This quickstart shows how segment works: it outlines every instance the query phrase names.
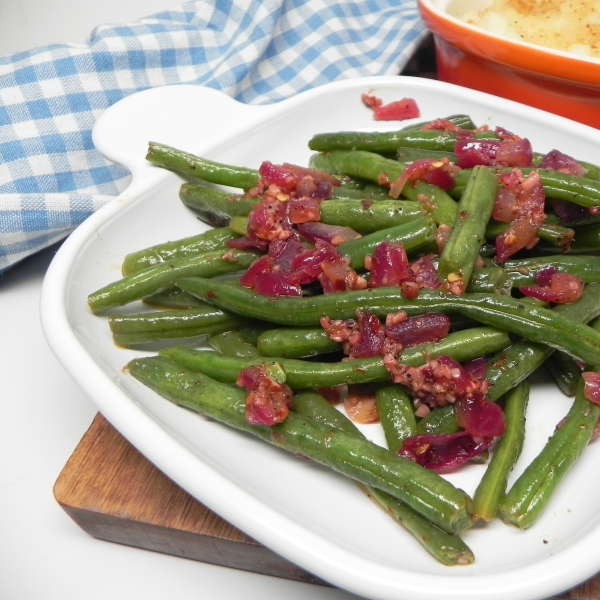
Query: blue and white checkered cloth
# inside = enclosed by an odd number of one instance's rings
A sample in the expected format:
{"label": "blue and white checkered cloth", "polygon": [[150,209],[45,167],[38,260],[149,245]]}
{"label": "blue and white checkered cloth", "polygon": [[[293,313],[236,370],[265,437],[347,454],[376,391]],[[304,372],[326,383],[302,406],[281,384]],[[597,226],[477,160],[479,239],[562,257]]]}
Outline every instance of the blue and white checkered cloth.
{"label": "blue and white checkered cloth", "polygon": [[91,133],[95,120],[106,108],[128,95],[152,87],[181,83],[205,85],[222,90],[243,103],[273,103],[309,88],[335,80],[370,75],[390,75],[399,73],[426,33],[414,0],[202,0],[189,2],[129,24],[97,27],[86,44],[50,45],[0,58],[0,274],[28,256],[66,237],[78,224],[128,187],[129,173],[108,161],[93,147]]}

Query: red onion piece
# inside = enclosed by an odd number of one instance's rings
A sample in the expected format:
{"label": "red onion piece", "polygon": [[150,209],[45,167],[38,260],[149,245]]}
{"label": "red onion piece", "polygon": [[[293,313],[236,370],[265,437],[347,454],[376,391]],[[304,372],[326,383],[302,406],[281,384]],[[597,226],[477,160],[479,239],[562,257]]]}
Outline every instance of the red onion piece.
{"label": "red onion piece", "polygon": [[379,320],[376,316],[362,313],[359,313],[358,320],[358,334],[351,337],[351,344],[349,358],[363,358],[381,355],[386,335],[385,331]]}
{"label": "red onion piece", "polygon": [[584,394],[585,398],[594,403],[600,405],[600,374],[595,372],[587,371],[581,374],[584,380]]}
{"label": "red onion piece", "polygon": [[474,436],[479,437],[497,437],[503,435],[505,428],[505,423],[503,411],[498,405],[491,401],[483,398],[477,399],[473,399],[459,398],[455,404],[456,418],[459,426]]}
{"label": "red onion piece", "polygon": [[471,168],[477,165],[481,165],[490,166],[495,164],[496,153],[502,142],[499,140],[483,140],[465,139],[457,141],[454,148],[454,153],[460,158],[455,164],[461,168]]}
{"label": "red onion piece", "polygon": [[424,434],[405,439],[397,455],[411,460],[430,470],[440,473],[444,473],[452,471],[490,447],[493,443],[494,438],[477,438],[465,431],[449,434]]}
{"label": "red onion piece", "polygon": [[450,318],[444,314],[438,313],[431,313],[423,315],[410,317],[398,323],[386,326],[386,335],[394,340],[399,341],[404,348],[419,344],[437,341],[444,338],[448,335],[450,327]]}
{"label": "red onion piece", "polygon": [[296,230],[311,241],[322,240],[334,246],[344,242],[359,238],[361,235],[352,229],[348,227],[327,224],[319,222],[306,222],[298,225]]}
{"label": "red onion piece", "polygon": [[579,163],[572,157],[561,152],[561,151],[554,149],[547,153],[542,160],[540,164],[540,168],[549,169],[564,173],[579,176],[584,176],[587,170],[584,166]]}
{"label": "red onion piece", "polygon": [[376,121],[403,120],[419,117],[420,115],[420,111],[414,99],[408,98],[403,98],[403,99],[378,106],[373,109],[373,116]]}
{"label": "red onion piece", "polygon": [[305,274],[308,279],[302,283],[307,283],[316,279],[322,272],[321,265],[325,262],[332,263],[340,261],[342,258],[339,252],[330,244],[321,240],[317,240],[313,249],[305,249],[292,258],[290,265],[292,270],[298,274],[300,272]]}
{"label": "red onion piece", "polygon": [[254,279],[253,289],[257,294],[276,297],[279,296],[302,296],[302,288],[293,274],[280,271],[270,271],[257,274]]}
{"label": "red onion piece", "polygon": [[373,288],[398,286],[402,282],[411,277],[409,262],[406,253],[402,244],[385,241],[379,244],[374,250],[370,262],[370,273],[369,286]]}

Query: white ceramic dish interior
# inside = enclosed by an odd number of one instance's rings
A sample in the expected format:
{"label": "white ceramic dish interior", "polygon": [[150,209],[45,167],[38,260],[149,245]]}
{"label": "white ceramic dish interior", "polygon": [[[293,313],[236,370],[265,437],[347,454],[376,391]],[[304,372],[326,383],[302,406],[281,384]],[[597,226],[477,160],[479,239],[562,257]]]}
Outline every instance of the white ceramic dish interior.
{"label": "white ceramic dish interior", "polygon": [[[600,139],[597,131],[550,114],[470,90],[425,79],[390,77],[359,79],[330,84],[271,106],[245,106],[214,90],[196,86],[174,86],[154,89],[131,96],[107,110],[97,123],[93,140],[106,157],[129,168],[133,176],[131,186],[116,200],[92,216],[66,240],[49,269],[42,293],[41,316],[48,342],[63,365],[115,427],[166,474],[203,503],[265,545],[338,587],[377,600],[522,599],[545,598],[579,583],[600,570],[600,510],[600,481],[595,476],[600,450],[597,443],[589,447],[537,524],[525,533],[498,522],[468,531],[464,538],[478,558],[473,566],[448,568],[435,563],[411,537],[372,504],[355,484],[327,470],[171,404],[121,372],[128,359],[148,353],[114,347],[105,318],[93,316],[86,306],[87,294],[120,277],[120,263],[127,252],[199,232],[203,225],[178,200],[179,177],[147,164],[144,158],[148,140],[159,141],[224,162],[257,168],[262,160],[306,164],[309,157],[307,141],[315,132],[399,127],[397,123],[377,125],[359,95],[370,91],[387,101],[406,96],[415,98],[425,119],[466,112],[479,124],[501,125],[531,139],[538,152],[557,147],[572,155],[592,160],[600,158]],[[541,378],[533,388],[528,419],[527,444],[510,481],[529,463],[572,403]],[[485,467],[472,465],[447,478],[472,494]],[[375,440],[382,441],[378,425],[364,429]]]}

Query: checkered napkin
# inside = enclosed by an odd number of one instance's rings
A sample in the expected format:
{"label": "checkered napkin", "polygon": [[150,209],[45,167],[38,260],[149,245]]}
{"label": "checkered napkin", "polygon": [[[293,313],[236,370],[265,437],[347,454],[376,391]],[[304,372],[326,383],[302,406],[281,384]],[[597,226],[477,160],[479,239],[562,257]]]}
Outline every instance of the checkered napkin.
{"label": "checkered napkin", "polygon": [[105,159],[92,146],[91,131],[97,117],[109,106],[128,95],[152,87],[180,83],[204,85],[219,89],[242,102],[261,104],[275,102],[303,90],[335,80],[361,76],[397,74],[412,55],[426,30],[419,18],[415,0],[201,0],[187,3],[129,24],[97,26],[87,44],[50,45],[0,58],[0,274],[30,255],[66,237],[83,220],[123,191],[129,183],[129,172]]}

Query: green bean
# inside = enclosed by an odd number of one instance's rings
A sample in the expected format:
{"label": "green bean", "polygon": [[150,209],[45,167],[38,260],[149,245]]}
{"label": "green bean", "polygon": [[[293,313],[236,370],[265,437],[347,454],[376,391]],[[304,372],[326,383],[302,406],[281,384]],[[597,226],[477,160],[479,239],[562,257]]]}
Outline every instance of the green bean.
{"label": "green bean", "polygon": [[254,187],[258,180],[259,176],[256,170],[219,163],[195,155],[166,145],[150,141],[146,158],[150,162],[155,165],[188,176],[212,183],[238,188],[247,189]]}
{"label": "green bean", "polygon": [[203,221],[215,227],[225,227],[232,216],[247,216],[250,212],[260,201],[259,199],[235,195],[201,185],[185,183],[180,186],[179,197],[184,204],[195,211]]}
{"label": "green bean", "polygon": [[[396,152],[399,147],[416,147],[424,149],[453,151],[457,139],[454,133],[436,130],[400,130],[389,132],[356,132],[352,131],[316,134],[308,142],[309,149],[319,152],[348,151],[392,152]],[[344,173],[343,169],[337,172]]]}
{"label": "green bean", "polygon": [[165,308],[182,309],[196,308],[202,306],[207,306],[207,303],[202,301],[198,298],[184,291],[179,288],[173,287],[143,298],[143,302],[148,305]]}
{"label": "green bean", "polygon": [[397,148],[396,156],[397,160],[406,166],[418,160],[427,159],[432,159],[439,160],[446,159],[451,163],[455,163],[458,159],[457,155],[452,151],[434,150],[425,150],[420,148],[402,147]]}
{"label": "green bean", "polygon": [[471,274],[467,288],[467,293],[482,293],[510,294],[512,281],[502,267],[495,266],[493,267],[474,268]]}
{"label": "green bean", "polygon": [[421,202],[427,208],[437,224],[453,225],[458,215],[458,205],[453,198],[437,186],[421,181],[407,183],[402,190],[402,195],[411,200]]}
{"label": "green bean", "polygon": [[362,483],[382,490],[402,501],[441,528],[451,533],[462,531],[470,526],[470,498],[440,476],[407,459],[401,458],[359,436],[312,423],[291,411],[286,420],[271,427],[249,424],[245,417],[246,396],[243,390],[216,382],[198,373],[193,373],[162,357],[151,357],[131,360],[125,369],[129,374],[173,402],[192,409],[235,428],[242,429],[291,452],[312,459]]}
{"label": "green bean", "polygon": [[537,257],[530,258],[510,259],[502,264],[507,275],[512,282],[513,287],[525,286],[534,284],[536,275],[540,270],[552,266],[560,273],[570,273],[580,278],[585,283],[590,283],[600,281],[600,257],[596,256],[563,255],[559,256]]}
{"label": "green bean", "polygon": [[483,324],[492,326],[542,344],[562,350],[573,356],[591,364],[600,363],[600,333],[587,326],[563,317],[560,313],[506,296],[478,293],[472,293],[456,296],[437,291],[422,290],[419,296],[413,300],[404,299],[397,288],[378,288],[308,297],[281,297],[274,303],[267,297],[258,295],[239,286],[225,285],[217,281],[196,277],[178,280],[179,287],[222,309],[237,313],[243,316],[290,326],[303,326],[318,325],[321,316],[326,315],[333,319],[350,319],[355,317],[357,310],[362,310],[383,318],[390,312],[404,311],[410,316],[429,312],[458,313],[476,320]]}
{"label": "green bean", "polygon": [[294,394],[292,406],[293,411],[309,421],[332,428],[338,429],[358,436],[364,436],[361,432],[350,419],[331,404],[319,393],[311,390],[302,390]]}
{"label": "green bean", "polygon": [[454,407],[453,405],[448,405],[441,407],[437,407],[432,410],[417,423],[418,433],[429,434],[447,434],[457,432],[460,428],[457,422]]}
{"label": "green bean", "polygon": [[[224,356],[217,353],[197,350],[184,346],[175,346],[159,350],[160,354],[193,370],[198,370],[218,381],[225,383],[234,383],[242,369],[260,364],[274,362],[280,365],[286,374],[286,383],[293,389],[328,387],[352,384],[388,382],[390,377],[381,356],[337,362],[323,362],[309,361],[279,357],[240,359]],[[482,327],[451,333],[444,339],[434,343],[423,344],[402,350],[402,364],[410,366],[418,366],[430,359],[442,355],[450,356],[459,362],[464,362],[482,355],[495,352],[509,344],[509,338],[504,332],[491,328]]]}
{"label": "green bean", "polygon": [[242,358],[258,357],[260,355],[256,346],[244,341],[242,334],[238,331],[227,330],[211,336],[208,340],[208,344],[221,353],[227,356],[232,356]]}
{"label": "green bean", "polygon": [[177,279],[182,277],[197,276],[213,277],[230,273],[234,273],[249,267],[256,258],[256,253],[230,249],[225,252],[221,250],[203,253],[190,258],[164,262],[141,270],[109,284],[94,292],[88,296],[88,305],[95,314],[127,304],[172,287]]}
{"label": "green bean", "polygon": [[[520,168],[521,172],[526,176],[533,170],[538,172],[545,191],[546,198],[554,198],[569,201],[579,205],[594,209],[600,207],[600,181],[566,174],[547,169]],[[464,169],[455,176],[455,185],[448,193],[454,197],[460,197],[468,180],[469,174],[469,169]],[[491,169],[501,173],[512,170],[504,168],[502,169]]]}
{"label": "green bean", "polygon": [[482,478],[475,491],[473,498],[473,511],[475,518],[488,522],[495,518],[501,499],[505,493],[509,475],[521,453],[525,436],[525,418],[529,395],[529,386],[528,382],[522,382],[504,397],[504,414],[506,426],[505,432],[499,441],[491,459]]}
{"label": "green bean", "polygon": [[573,396],[575,395],[578,382],[581,377],[582,369],[572,357],[561,352],[555,352],[545,361],[544,366],[556,383],[559,389],[567,396]]}
{"label": "green bean", "polygon": [[333,341],[322,328],[303,328],[283,327],[265,331],[258,337],[257,347],[261,355],[268,357],[273,356],[287,358],[299,358],[341,351],[342,347],[341,343]]}
{"label": "green bean", "polygon": [[115,344],[125,347],[165,340],[171,340],[223,332],[234,327],[240,323],[240,318],[206,305],[199,308],[143,313],[132,315],[112,315],[107,319]]}
{"label": "green bean", "polygon": [[311,167],[334,175],[341,173],[354,177],[359,177],[379,184],[382,180],[392,182],[399,178],[406,167],[394,160],[385,158],[376,153],[358,150],[351,151],[339,151],[316,154],[310,156],[309,163]]}
{"label": "green bean", "polygon": [[481,246],[485,240],[485,229],[490,218],[494,205],[498,183],[497,179],[493,173],[485,167],[475,166],[472,171],[464,193],[458,205],[458,214],[451,233],[445,245],[439,260],[438,273],[441,281],[446,283],[454,293],[461,294],[465,291]]}
{"label": "green bean", "polygon": [[440,562],[448,566],[459,565],[463,566],[472,564],[475,559],[474,554],[458,535],[448,533],[437,527],[388,493],[373,487],[365,488],[367,494],[390,515],[410,531],[426,550]]}
{"label": "green bean", "polygon": [[320,203],[320,221],[326,224],[344,226],[348,227],[362,234],[370,233],[412,221],[425,215],[427,210],[423,203],[407,200],[396,200],[389,199],[380,201],[360,200],[328,200]]}
{"label": "green bean", "polygon": [[589,442],[597,425],[600,414],[600,406],[592,403],[585,398],[583,377],[581,378],[572,407],[565,418],[559,425],[542,450],[515,482],[501,502],[499,509],[500,516],[507,523],[522,529],[532,526],[547,506],[558,486],[582,453]]}
{"label": "green bean", "polygon": [[[457,534],[450,534],[437,527],[403,503],[392,496],[375,488],[367,486],[361,486],[370,498],[410,532],[423,546],[434,557],[443,564],[450,566],[471,564],[474,560],[474,554]],[[319,393],[308,391],[303,391],[294,395],[293,406],[292,410],[312,422],[360,436],[364,435],[348,418],[329,403]]]}
{"label": "green bean", "polygon": [[122,266],[122,275],[128,275],[150,266],[172,260],[176,260],[193,256],[203,252],[226,248],[225,242],[240,237],[227,227],[211,229],[197,235],[160,244],[135,252],[130,253],[125,256]]}
{"label": "green bean", "polygon": [[365,258],[372,253],[379,244],[384,241],[402,243],[405,251],[409,254],[414,251],[426,248],[434,242],[437,229],[433,220],[426,216],[422,216],[396,226],[379,230],[356,239],[338,244],[337,249],[342,255],[350,258],[349,266],[356,270],[364,268]]}
{"label": "green bean", "polygon": [[[553,348],[546,345],[525,340],[518,340],[505,350],[499,353],[488,361],[485,376],[491,384],[488,394],[489,399],[497,400],[541,366],[553,352]],[[573,303],[555,306],[551,311],[555,314],[567,319],[568,323],[564,327],[569,328],[569,323],[587,323],[600,315],[600,283],[587,284],[583,295],[577,302]]]}
{"label": "green bean", "polygon": [[331,194],[331,200],[342,200],[347,201],[351,200],[366,201],[376,201],[390,200],[389,189],[390,188],[380,189],[379,186],[375,189],[371,188],[368,190],[366,186],[361,189],[350,189],[339,187],[333,187]]}
{"label": "green bean", "polygon": [[388,448],[392,452],[397,453],[405,439],[413,436],[417,434],[417,425],[415,416],[413,403],[401,386],[391,384],[387,385],[378,386],[376,390],[376,403],[381,423]]}

